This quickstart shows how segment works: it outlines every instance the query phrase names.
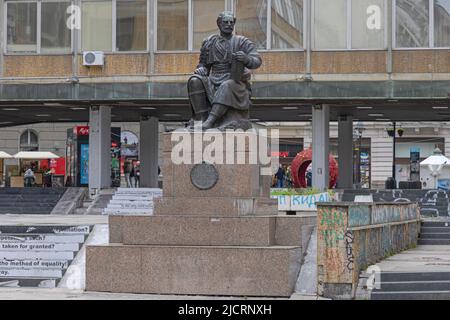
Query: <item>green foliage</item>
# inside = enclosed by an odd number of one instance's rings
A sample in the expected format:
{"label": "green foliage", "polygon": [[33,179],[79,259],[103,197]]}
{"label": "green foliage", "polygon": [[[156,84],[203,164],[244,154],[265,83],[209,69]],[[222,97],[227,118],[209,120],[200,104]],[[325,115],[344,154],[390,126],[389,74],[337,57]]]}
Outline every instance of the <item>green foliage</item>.
{"label": "green foliage", "polygon": [[283,195],[287,196],[298,195],[312,195],[321,193],[322,192],[318,189],[314,188],[300,188],[296,189],[294,188],[290,188],[292,189],[288,189],[271,191],[271,195],[274,196],[279,196]]}

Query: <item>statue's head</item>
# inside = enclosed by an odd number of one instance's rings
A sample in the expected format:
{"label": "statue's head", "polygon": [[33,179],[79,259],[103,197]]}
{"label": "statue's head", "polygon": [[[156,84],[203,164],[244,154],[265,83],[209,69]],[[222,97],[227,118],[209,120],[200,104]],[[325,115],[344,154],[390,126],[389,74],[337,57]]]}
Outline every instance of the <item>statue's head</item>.
{"label": "statue's head", "polygon": [[221,13],[220,13],[217,19],[217,24],[222,34],[228,35],[233,33],[236,20],[236,19],[233,13],[229,11],[225,11]]}

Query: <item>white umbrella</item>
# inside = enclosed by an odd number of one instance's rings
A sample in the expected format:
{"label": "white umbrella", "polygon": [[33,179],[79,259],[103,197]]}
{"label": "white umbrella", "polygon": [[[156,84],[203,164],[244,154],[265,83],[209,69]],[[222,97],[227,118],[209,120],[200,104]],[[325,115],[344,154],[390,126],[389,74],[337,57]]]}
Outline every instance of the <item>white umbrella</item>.
{"label": "white umbrella", "polygon": [[421,167],[423,165],[427,165],[431,173],[435,180],[435,188],[437,188],[436,177],[438,176],[444,165],[450,165],[450,159],[444,156],[439,148],[436,148],[431,156],[426,159],[420,163]]}
{"label": "white umbrella", "polygon": [[43,160],[61,158],[51,152],[35,151],[21,151],[14,155],[14,158],[18,159],[31,160]]}
{"label": "white umbrella", "polygon": [[8,159],[13,157],[9,154],[3,151],[0,151],[0,159]]}

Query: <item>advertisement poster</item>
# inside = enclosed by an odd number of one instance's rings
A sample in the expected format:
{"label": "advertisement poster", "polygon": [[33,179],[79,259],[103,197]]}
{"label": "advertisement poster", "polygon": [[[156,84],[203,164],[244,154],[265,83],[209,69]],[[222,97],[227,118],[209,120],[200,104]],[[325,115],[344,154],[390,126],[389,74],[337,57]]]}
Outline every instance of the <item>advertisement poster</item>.
{"label": "advertisement poster", "polygon": [[89,145],[87,144],[81,144],[80,147],[80,184],[85,185],[89,184]]}

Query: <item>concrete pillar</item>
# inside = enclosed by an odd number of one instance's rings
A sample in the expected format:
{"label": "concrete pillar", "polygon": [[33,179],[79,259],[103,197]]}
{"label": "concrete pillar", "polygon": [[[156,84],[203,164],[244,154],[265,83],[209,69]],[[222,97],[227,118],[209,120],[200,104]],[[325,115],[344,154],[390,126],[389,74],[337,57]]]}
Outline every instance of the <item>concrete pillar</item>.
{"label": "concrete pillar", "polygon": [[158,188],[158,162],[159,140],[159,120],[155,117],[143,117],[140,122],[140,144],[139,142],[140,150],[139,154],[140,164],[140,187],[153,188]]}
{"label": "concrete pillar", "polygon": [[353,185],[353,120],[353,116],[340,116],[338,123],[338,168],[339,172],[338,179],[338,188],[352,189]]}
{"label": "concrete pillar", "polygon": [[329,109],[329,105],[315,105],[312,109],[312,182],[312,187],[316,188],[322,191],[328,189],[329,185]]}
{"label": "concrete pillar", "polygon": [[93,106],[90,108],[89,131],[89,188],[92,194],[103,188],[110,188],[111,184],[111,108],[107,106]]}

